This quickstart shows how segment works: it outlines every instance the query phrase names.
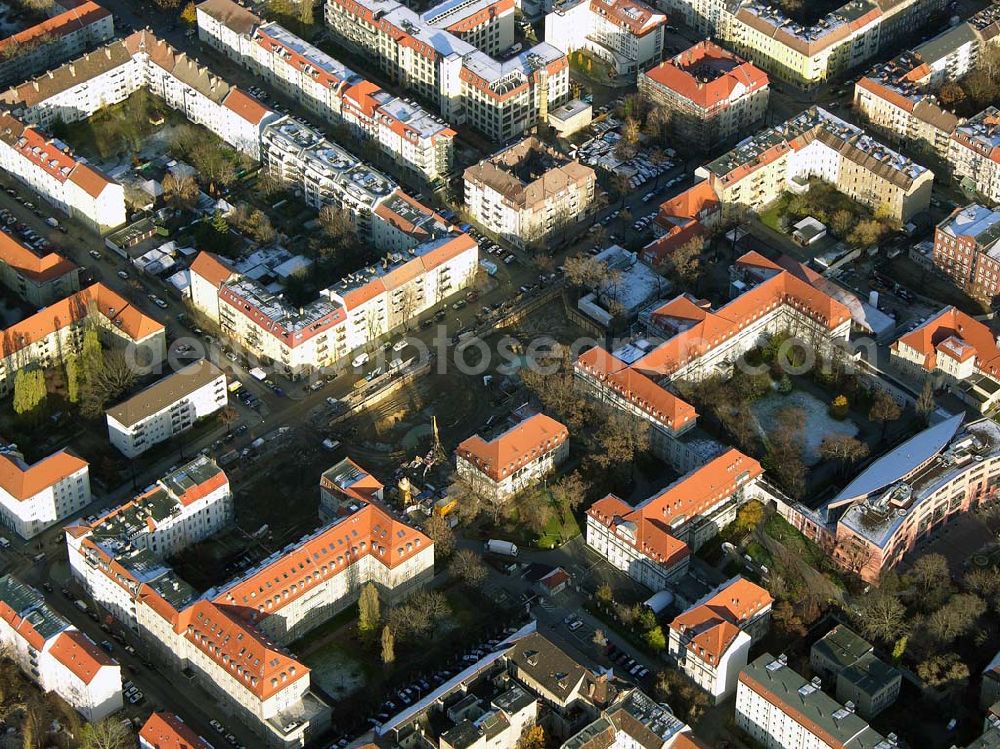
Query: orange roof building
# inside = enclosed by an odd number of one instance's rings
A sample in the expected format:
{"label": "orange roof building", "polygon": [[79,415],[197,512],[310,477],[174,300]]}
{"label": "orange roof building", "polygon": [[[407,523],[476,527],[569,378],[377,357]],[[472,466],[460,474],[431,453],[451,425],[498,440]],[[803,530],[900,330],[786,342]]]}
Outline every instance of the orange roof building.
{"label": "orange roof building", "polygon": [[5,232],[0,232],[0,282],[25,301],[37,307],[45,307],[79,290],[79,269],[76,265],[58,253],[52,252],[40,256]]}
{"label": "orange roof building", "polygon": [[97,722],[122,707],[121,670],[117,663],[99,648],[86,636],[48,606],[41,592],[6,574],[0,578],[0,648],[36,683],[45,691],[54,691],[66,700],[88,720]]}
{"label": "orange roof building", "polygon": [[507,498],[523,490],[554,470],[569,453],[569,432],[563,424],[543,414],[535,414],[515,424],[489,441],[476,434],[460,443],[456,451],[457,473],[492,497]]}
{"label": "orange roof building", "polygon": [[668,650],[683,670],[712,695],[717,703],[735,692],[740,671],[746,666],[750,645],[766,633],[773,599],[765,589],[741,577],[732,579],[673,620],[670,626]]}
{"label": "orange roof building", "polygon": [[672,122],[680,138],[707,148],[735,139],[753,131],[766,114],[769,97],[769,80],[766,73],[734,54],[706,40],[641,73],[638,79],[639,90],[656,103],[672,113]]}
{"label": "orange roof building", "polygon": [[153,712],[142,727],[139,733],[139,741],[140,749],[212,749],[212,745],[201,737],[176,714],[165,712]]}
{"label": "orange roof building", "polygon": [[[165,329],[163,324],[148,316],[118,294],[102,284],[97,283],[61,300],[10,326],[2,334],[0,369],[0,394],[8,392],[13,384],[14,373],[20,368],[33,364],[48,366],[58,363],[58,355],[77,350],[82,341],[83,328],[89,320],[99,327],[106,342],[121,346],[136,346],[147,350],[152,361],[161,361],[165,353]],[[140,362],[145,354],[137,352]]]}
{"label": "orange roof building", "polygon": [[23,80],[81,53],[86,49],[114,37],[114,27],[112,13],[91,0],[86,0],[12,35],[0,40],[0,86]]}
{"label": "orange roof building", "polygon": [[686,475],[659,493],[633,507],[615,495],[610,495],[594,503],[587,511],[587,544],[610,562],[653,591],[663,590],[686,570],[691,548],[695,549],[735,517],[736,507],[750,495],[763,470],[758,462],[733,448],[698,469]]}
{"label": "orange roof building", "polygon": [[91,500],[88,462],[64,450],[55,453],[29,466],[18,453],[11,451],[0,452],[0,512],[3,516],[3,524],[12,529],[25,539],[32,538],[43,530],[83,509]]}
{"label": "orange roof building", "polygon": [[921,382],[929,375],[936,386],[950,385],[953,392],[981,413],[991,410],[1000,400],[1000,351],[995,334],[988,326],[954,307],[947,307],[921,325],[897,339],[891,346],[892,359],[902,371],[911,373],[915,382]]}
{"label": "orange roof building", "polygon": [[359,505],[383,501],[383,484],[348,457],[325,471],[320,478],[320,511],[321,517],[328,519],[349,514],[355,510]]}

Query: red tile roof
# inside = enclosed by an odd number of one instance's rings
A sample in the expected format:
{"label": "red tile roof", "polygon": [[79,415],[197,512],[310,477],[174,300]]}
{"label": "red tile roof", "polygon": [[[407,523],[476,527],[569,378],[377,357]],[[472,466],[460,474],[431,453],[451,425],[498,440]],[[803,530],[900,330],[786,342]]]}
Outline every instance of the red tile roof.
{"label": "red tile roof", "polygon": [[211,745],[173,713],[152,713],[139,732],[139,739],[155,749],[212,749]]}
{"label": "red tile roof", "polygon": [[5,263],[22,275],[38,283],[43,283],[63,276],[78,268],[75,264],[59,254],[52,252],[40,257],[5,232],[0,232],[0,262]]}
{"label": "red tile roof", "polygon": [[5,622],[36,651],[40,651],[44,646],[45,640],[28,619],[22,618],[17,611],[12,608],[4,601],[0,601],[0,618]]}
{"label": "red tile roof", "polygon": [[724,621],[741,628],[773,603],[773,599],[767,590],[740,576],[727,585],[703,603],[692,608],[678,615],[671,624],[671,628],[682,632],[694,628],[701,628],[707,623],[714,625]]}
{"label": "red tile roof", "polygon": [[58,635],[49,650],[50,654],[85,684],[90,684],[102,668],[108,666],[117,666],[117,663],[101,650],[84,634],[77,630],[67,630]]}
{"label": "red tile roof", "polygon": [[39,23],[4,39],[0,40],[0,52],[12,45],[23,45],[45,37],[58,37],[65,36],[111,15],[111,13],[96,3],[89,0],[71,9],[46,19]]}
{"label": "red tile roof", "polygon": [[591,349],[581,355],[575,364],[576,368],[599,380],[603,386],[611,389],[639,409],[664,422],[673,430],[678,430],[698,417],[695,408],[664,388],[642,373],[632,368],[604,349],[598,346]]}
{"label": "red tile roof", "polygon": [[179,633],[261,700],[266,700],[309,674],[310,669],[287,654],[284,650],[273,644],[259,631],[227,613],[226,608],[206,600],[200,600],[181,613],[175,625],[175,631]]}
{"label": "red tile roof", "polygon": [[[766,87],[769,79],[766,73],[745,60],[711,42],[706,40],[642,73],[652,82],[670,90],[705,110],[736,99]],[[718,77],[707,81],[702,80],[707,70]]]}
{"label": "red tile roof", "polygon": [[255,98],[236,88],[232,88],[222,104],[248,122],[259,125],[264,118],[273,113],[270,109],[262,104]]}
{"label": "red tile roof", "polygon": [[201,251],[189,267],[191,271],[212,284],[218,289],[235,274],[218,256],[209,252]]}
{"label": "red tile roof", "polygon": [[458,445],[456,453],[494,481],[499,481],[525,466],[537,460],[569,439],[568,430],[563,424],[543,414],[536,414],[517,424],[488,442],[476,434]]}
{"label": "red tile roof", "polygon": [[832,330],[851,319],[850,311],[846,306],[786,271],[782,271],[752,288],[716,311],[694,304],[690,298],[682,295],[664,305],[653,313],[652,320],[662,325],[680,331],[632,365],[636,369],[653,374],[668,375],[698,359],[733,337],[741,334],[746,327],[770,312],[783,306],[788,306],[806,315]]}
{"label": "red tile roof", "polygon": [[374,505],[369,504],[324,530],[267,566],[224,591],[213,600],[249,621],[259,621],[351,567],[366,556],[371,556],[386,567],[392,568],[432,546],[433,542],[421,532],[396,520]]}
{"label": "red tile roof", "polygon": [[633,0],[590,0],[590,7],[591,11],[603,16],[614,25],[625,28],[633,35],[641,37],[656,30],[657,28],[666,24],[667,19],[665,15],[654,10],[647,4]]}
{"label": "red tile roof", "polygon": [[0,455],[0,488],[17,501],[27,500],[71,475],[88,467],[88,462],[64,450],[55,453],[25,468],[21,467],[16,460],[7,455]]}
{"label": "red tile roof", "polygon": [[992,376],[1000,376],[1000,353],[995,336],[987,326],[954,307],[949,306],[923,324],[898,339],[893,345],[893,349],[898,350],[901,345],[906,345],[924,356],[923,366],[928,372],[937,368],[938,355],[946,355],[958,361],[965,361],[975,355],[977,369]]}

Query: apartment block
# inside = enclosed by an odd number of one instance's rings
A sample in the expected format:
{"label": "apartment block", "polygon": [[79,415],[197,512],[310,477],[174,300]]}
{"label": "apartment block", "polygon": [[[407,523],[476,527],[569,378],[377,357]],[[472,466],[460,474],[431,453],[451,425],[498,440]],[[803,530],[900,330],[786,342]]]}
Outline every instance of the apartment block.
{"label": "apartment block", "polygon": [[671,112],[671,126],[676,137],[685,142],[696,143],[706,151],[721,144],[741,139],[743,134],[755,130],[765,117],[769,99],[769,79],[765,72],[709,41],[704,41],[641,73],[638,78],[639,91],[657,106]]}
{"label": "apartment block", "polygon": [[210,318],[217,319],[225,335],[258,357],[269,359],[288,376],[297,377],[335,364],[376,338],[394,330],[451,295],[471,285],[478,267],[478,245],[467,235],[448,232],[405,251],[389,253],[381,262],[345,276],[342,280],[321,292],[317,300],[299,309],[252,280],[233,273],[220,262],[202,254],[191,267],[193,300]]}
{"label": "apartment block", "polygon": [[674,619],[669,627],[668,653],[682,670],[717,703],[726,699],[735,692],[740,673],[746,667],[750,647],[767,633],[773,599],[767,590],[741,577],[735,577],[717,588]]}
{"label": "apartment block", "polygon": [[758,211],[787,191],[801,192],[807,189],[809,178],[819,178],[833,185],[841,192],[874,210],[884,210],[903,223],[929,207],[934,175],[931,171],[868,136],[864,131],[818,107],[813,107],[782,124],[762,131],[738,144],[733,150],[698,169],[695,175],[706,178],[722,204],[739,204]]}
{"label": "apartment block", "polygon": [[208,693],[219,711],[242,721],[259,735],[262,747],[301,747],[326,730],[331,708],[310,689],[310,670],[284,647],[356,601],[363,585],[374,582],[385,602],[397,601],[433,577],[433,542],[420,532],[396,520],[376,506],[360,500],[356,508],[263,560],[258,566],[208,591],[198,592],[174,573],[164,560],[234,521],[228,479],[212,460],[203,456],[161,479],[141,496],[91,523],[81,521],[65,528],[71,571],[95,601],[144,640],[152,656]]}
{"label": "apartment block", "polygon": [[139,745],[140,749],[213,749],[212,745],[201,737],[176,714],[167,712],[153,712],[143,725],[138,734]]}
{"label": "apartment block", "polygon": [[722,217],[722,206],[709,180],[702,179],[691,187],[665,201],[661,204],[652,228],[657,237],[644,247],[641,252],[642,259],[651,266],[660,266],[668,262],[673,252],[693,239],[704,237],[710,229],[717,226]]}
{"label": "apartment block", "polygon": [[399,163],[428,180],[438,179],[450,171],[453,159],[455,130],[414,102],[396,97],[276,23],[265,21],[231,0],[206,0],[197,7],[199,38],[256,73],[315,114],[331,122],[347,124],[358,134],[370,140]]}
{"label": "apartment block", "polygon": [[249,95],[230,85],[194,60],[145,29],[109,44],[0,94],[0,99],[14,116],[46,128],[58,121],[70,123],[86,119],[107,106],[124,100],[143,87],[194,123],[206,127],[237,150],[259,162],[261,134],[264,124],[278,118],[276,114]]}
{"label": "apartment block", "polygon": [[984,42],[981,33],[972,22],[963,22],[887,62],[877,64],[857,82],[854,92],[855,107],[875,132],[895,144],[907,143],[923,147],[942,160],[948,159],[952,135],[962,119],[941,105],[936,95],[945,84],[955,82],[971,72],[977,62]]}
{"label": "apartment block", "polygon": [[100,649],[84,634],[48,606],[41,592],[6,574],[0,578],[0,643],[5,649],[5,655],[15,662],[28,678],[46,692],[55,692],[90,722],[99,722],[123,707],[121,669],[118,663]]}
{"label": "apartment block", "polygon": [[543,414],[536,414],[528,417],[488,440],[476,435],[461,442],[456,449],[456,469],[458,476],[475,486],[483,495],[495,500],[505,500],[537,483],[556,468],[569,455],[569,432],[563,424]]}
{"label": "apartment block", "polygon": [[787,747],[853,747],[869,749],[893,749],[898,746],[895,736],[882,737],[850,708],[841,705],[822,691],[819,677],[808,681],[789,667],[783,655],[776,658],[768,653],[756,659],[740,672],[736,703],[736,725],[765,749],[783,749]]}
{"label": "apartment block", "polygon": [[837,564],[870,583],[877,583],[883,573],[894,568],[921,540],[938,531],[957,517],[995,500],[1000,482],[1000,428],[991,419],[979,420],[963,426],[964,414],[958,414],[931,426],[883,455],[854,478],[844,489],[814,510],[796,506],[788,510],[786,519],[823,548]]}
{"label": "apartment block", "polygon": [[971,182],[971,186],[990,201],[1000,202],[1000,110],[992,106],[957,126],[952,134],[948,160],[954,174],[958,177]]}
{"label": "apartment block", "polygon": [[520,247],[542,243],[589,215],[595,194],[596,174],[591,168],[564,157],[534,137],[529,137],[466,169],[464,174],[466,207],[473,219],[487,230]]}
{"label": "apartment block", "polygon": [[0,168],[36,192],[56,209],[87,224],[99,233],[105,233],[125,223],[126,215],[123,187],[96,170],[77,160],[67,145],[50,138],[32,125],[26,124],[5,112],[0,117]]}
{"label": "apartment block", "polygon": [[133,396],[107,410],[106,419],[111,444],[127,457],[134,458],[159,443],[167,440],[189,429],[199,420],[207,417],[226,407],[228,400],[226,376],[222,370],[207,360],[202,359],[164,377]]}
{"label": "apartment block", "polygon": [[1000,294],[1000,212],[976,203],[954,210],[954,212],[936,226],[932,258],[935,268],[945,274],[958,286],[973,296],[991,302]]}
{"label": "apartment block", "polygon": [[31,77],[112,38],[115,34],[112,13],[94,2],[87,0],[47,18],[39,23],[0,40],[0,85],[5,85]]}
{"label": "apartment block", "polygon": [[610,495],[594,503],[587,511],[586,544],[615,567],[655,592],[666,589],[687,570],[690,554],[734,519],[739,506],[755,495],[755,485],[764,472],[758,462],[733,448],[633,507],[615,495]]}
{"label": "apartment block", "polygon": [[29,539],[63,519],[77,513],[89,504],[92,498],[89,477],[89,464],[72,453],[62,450],[30,465],[25,462],[22,455],[12,448],[6,448],[0,454],[0,522],[23,538]]}
{"label": "apartment block", "polygon": [[880,659],[874,654],[872,645],[844,625],[837,625],[813,645],[810,652],[810,664],[814,673],[823,679],[836,684],[836,697],[839,702],[853,705],[858,713],[868,721],[894,703],[899,694],[902,680],[901,672]]}
{"label": "apartment block", "polygon": [[891,363],[915,384],[929,379],[936,388],[945,387],[979,413],[989,413],[1000,401],[1000,352],[995,335],[985,324],[952,307],[948,307],[896,340],[891,347]]}
{"label": "apartment block", "polygon": [[442,117],[453,125],[470,124],[495,142],[504,142],[546,122],[548,111],[569,99],[569,68],[566,55],[545,41],[518,53],[502,62],[491,56],[513,43],[514,3],[510,0],[448,0],[419,14],[396,0],[328,0],[325,7],[326,24],[339,41],[376,62],[384,74],[401,86],[436,104]]}
{"label": "apartment block", "polygon": [[705,745],[690,732],[690,728],[674,714],[668,705],[656,702],[638,688],[622,689],[611,704],[602,711],[600,717],[585,727],[562,744],[560,749],[626,749],[639,746],[649,749],[708,749]]}
{"label": "apartment block", "polygon": [[664,30],[668,17],[639,0],[571,0],[557,4],[545,18],[545,40],[567,55],[581,49],[586,50],[609,63],[619,75],[635,75],[644,68],[659,61],[662,55]]}
{"label": "apartment block", "polygon": [[0,362],[0,395],[11,391],[17,370],[31,365],[45,368],[61,366],[69,353],[80,354],[85,330],[89,324],[95,326],[107,347],[129,348],[129,356],[139,366],[156,366],[166,355],[165,330],[163,324],[147,316],[115,292],[98,283],[69,296],[6,328],[3,332],[2,358]]}
{"label": "apartment block", "polygon": [[[811,88],[842,75],[866,62],[923,23],[933,13],[944,9],[944,0],[903,0],[891,3],[874,0],[853,0],[819,18],[811,25],[805,26],[788,17],[777,4],[766,0],[744,0],[732,3],[712,0],[723,7],[707,11],[717,19],[714,31],[724,44],[780,80],[806,88]],[[686,4],[691,0],[671,0],[672,4]]]}
{"label": "apartment block", "polygon": [[55,251],[40,256],[5,232],[0,232],[0,282],[24,301],[36,307],[45,307],[80,290],[79,267]]}

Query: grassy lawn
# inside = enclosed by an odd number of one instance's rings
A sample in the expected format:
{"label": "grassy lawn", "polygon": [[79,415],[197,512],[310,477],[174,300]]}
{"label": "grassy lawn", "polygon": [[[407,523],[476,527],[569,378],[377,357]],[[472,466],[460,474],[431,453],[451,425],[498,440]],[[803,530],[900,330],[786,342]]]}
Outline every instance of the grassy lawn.
{"label": "grassy lawn", "polygon": [[547,525],[544,532],[537,542],[538,548],[547,549],[553,548],[572,539],[581,534],[581,529],[574,514],[566,513],[565,519],[560,519],[558,511]]}
{"label": "grassy lawn", "polygon": [[612,67],[607,63],[583,50],[579,50],[569,56],[570,64],[572,69],[581,74],[596,81],[602,82],[606,82],[616,77]]}
{"label": "grassy lawn", "polygon": [[778,541],[804,561],[817,569],[825,556],[822,551],[814,542],[807,538],[779,515],[775,513],[770,516],[766,522],[764,529],[768,536]]}
{"label": "grassy lawn", "polygon": [[86,120],[69,125],[58,123],[52,126],[53,134],[73,145],[75,150],[84,155],[104,159],[137,151],[144,140],[163,127],[165,123],[155,124],[149,120],[162,119],[167,122],[183,122],[183,118],[172,112],[166,104],[143,90],[133,94],[124,101],[106,108]]}
{"label": "grassy lawn", "polygon": [[758,214],[759,220],[766,226],[777,232],[784,233],[781,224],[781,219],[785,214],[788,201],[787,195],[783,195]]}

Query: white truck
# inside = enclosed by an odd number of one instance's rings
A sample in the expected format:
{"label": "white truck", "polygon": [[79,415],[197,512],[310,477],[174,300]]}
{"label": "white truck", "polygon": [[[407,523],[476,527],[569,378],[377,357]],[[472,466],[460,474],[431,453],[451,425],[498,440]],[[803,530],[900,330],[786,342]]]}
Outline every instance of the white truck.
{"label": "white truck", "polygon": [[249,369],[249,374],[257,380],[262,382],[267,379],[267,374],[263,368],[256,367],[250,370]]}
{"label": "white truck", "polygon": [[507,541],[491,539],[485,543],[484,548],[485,552],[491,553],[504,556],[514,557],[518,557],[518,548],[514,543]]}

